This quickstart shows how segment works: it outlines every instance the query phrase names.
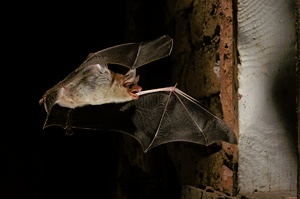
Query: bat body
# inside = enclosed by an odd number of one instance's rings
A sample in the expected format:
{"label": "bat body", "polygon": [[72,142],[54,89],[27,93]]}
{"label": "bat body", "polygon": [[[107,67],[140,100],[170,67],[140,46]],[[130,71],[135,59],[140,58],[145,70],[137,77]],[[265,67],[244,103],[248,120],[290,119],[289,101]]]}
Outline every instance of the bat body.
{"label": "bat body", "polygon": [[142,87],[137,85],[138,79],[135,75],[136,74],[135,69],[129,71],[124,75],[111,71],[106,67],[104,67],[98,64],[87,66],[82,72],[78,74],[79,78],[76,78],[71,82],[65,86],[61,87],[57,92],[57,97],[55,102],[61,106],[70,108],[81,107],[87,105],[98,105],[108,103],[118,103],[133,100],[139,97],[134,93],[141,91]]}
{"label": "bat body", "polygon": [[[203,106],[195,99],[175,87],[170,87],[154,89],[142,91],[142,87],[138,85],[139,76],[136,76],[136,68],[169,55],[172,49],[173,41],[170,37],[165,35],[157,39],[146,42],[125,44],[105,49],[91,55],[74,71],[63,80],[45,93],[39,102],[44,104],[47,114],[47,118],[44,124],[44,128],[55,125],[61,126],[69,132],[74,128],[88,129],[106,131],[120,132],[131,136],[138,140],[145,152],[156,146],[167,143],[176,141],[191,142],[208,146],[213,143],[219,141],[224,141],[235,144],[238,142],[234,133],[224,122]],[[129,68],[128,72],[124,75],[111,71],[108,67],[107,63],[115,63]]]}
{"label": "bat body", "polygon": [[[167,35],[163,36],[151,41],[138,43],[128,43],[115,46],[90,54],[84,62],[64,79],[47,91],[45,93],[38,103],[42,104],[43,102],[47,113],[50,112],[53,105],[58,104],[65,107],[73,108],[90,104],[99,104],[115,102],[128,101],[139,97],[133,93],[142,89],[136,85],[138,81],[138,77],[135,77],[135,69],[150,62],[157,60],[170,55],[173,45],[173,40]],[[129,68],[129,71],[125,74],[125,78],[122,74],[116,74],[108,69],[108,64],[117,64]],[[124,93],[124,89],[129,91],[129,93]],[[118,88],[119,86],[127,88]],[[118,94],[117,90],[121,91]]]}

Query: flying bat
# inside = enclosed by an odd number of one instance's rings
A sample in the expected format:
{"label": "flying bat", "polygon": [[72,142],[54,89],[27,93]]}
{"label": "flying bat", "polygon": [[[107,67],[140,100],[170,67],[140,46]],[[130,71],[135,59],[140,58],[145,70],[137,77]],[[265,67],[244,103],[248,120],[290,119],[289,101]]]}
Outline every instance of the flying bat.
{"label": "flying bat", "polygon": [[[207,108],[200,104],[200,102],[188,95],[174,86],[147,90],[142,91],[142,87],[138,84],[139,76],[136,76],[136,69],[148,63],[165,57],[170,55],[173,47],[173,39],[166,34],[156,39],[149,41],[137,43],[128,43],[115,46],[90,54],[80,66],[52,88],[45,92],[39,103],[44,105],[47,115],[43,128],[51,126],[59,126],[65,129],[67,134],[72,134],[74,128],[97,130],[108,132],[119,132],[133,137],[140,143],[145,153],[156,146],[167,143],[179,141],[184,142],[190,142],[207,146],[218,141],[223,141],[237,145],[237,139],[235,133],[219,118]],[[117,64],[128,68],[128,72],[124,74],[117,73],[109,69],[109,64]]]}

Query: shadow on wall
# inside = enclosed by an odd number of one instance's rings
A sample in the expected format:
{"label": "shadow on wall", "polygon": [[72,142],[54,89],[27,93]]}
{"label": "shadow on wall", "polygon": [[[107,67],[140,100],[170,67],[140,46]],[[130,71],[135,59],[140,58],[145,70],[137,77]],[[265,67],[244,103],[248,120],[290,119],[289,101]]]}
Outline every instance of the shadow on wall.
{"label": "shadow on wall", "polygon": [[290,150],[295,152],[295,158],[297,158],[297,123],[296,100],[296,82],[297,84],[296,75],[296,63],[289,57],[296,57],[288,53],[288,58],[282,60],[292,60],[287,63],[281,63],[281,67],[280,65],[276,76],[274,79],[274,83],[272,87],[272,96],[274,100],[275,104],[276,111],[277,111],[281,121],[286,131],[286,136]]}

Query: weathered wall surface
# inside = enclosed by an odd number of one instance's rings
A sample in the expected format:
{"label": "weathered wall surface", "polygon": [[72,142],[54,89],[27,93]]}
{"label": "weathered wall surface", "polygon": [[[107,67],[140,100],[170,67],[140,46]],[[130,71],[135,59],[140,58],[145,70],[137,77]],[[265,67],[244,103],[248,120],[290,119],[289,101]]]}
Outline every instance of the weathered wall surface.
{"label": "weathered wall surface", "polygon": [[297,197],[300,198],[300,0],[297,0],[296,2],[297,6],[296,15],[297,20],[296,23],[297,43],[297,81],[297,103],[298,121],[298,178],[297,185],[298,183],[297,190]]}
{"label": "weathered wall surface", "polygon": [[[232,79],[233,72],[231,68],[233,63],[227,61],[231,59],[233,49],[232,38],[232,23],[232,2],[215,0],[209,1],[198,1],[190,0],[178,1],[168,0],[164,1],[158,0],[144,3],[128,0],[126,9],[127,13],[126,40],[133,41],[141,41],[165,34],[169,34],[174,40],[174,46],[171,56],[163,60],[141,68],[140,71],[143,88],[151,88],[177,85],[177,87],[200,101],[211,109],[221,118],[225,115],[229,125],[237,130],[235,121],[231,119],[234,113],[232,101],[233,96]],[[157,147],[144,154],[136,140],[124,135],[118,144],[121,150],[119,167],[118,171],[122,181],[118,186],[118,199],[127,195],[154,198],[178,198],[182,192],[181,198],[188,198],[188,194],[183,187],[185,185],[197,188],[204,191],[224,193],[231,195],[236,192],[237,153],[234,145],[218,143],[206,147],[190,143],[171,143]],[[227,96],[227,100],[221,102],[220,96]],[[227,62],[227,69],[222,68]],[[224,35],[223,30],[228,30]],[[227,106],[226,112],[222,111]],[[227,37],[223,41],[222,36]],[[222,85],[226,81],[226,86]],[[225,107],[224,102],[228,103]]]}
{"label": "weathered wall surface", "polygon": [[240,97],[239,106],[239,181],[242,192],[287,190],[296,190],[297,180],[297,146],[295,90],[296,81],[295,72],[295,10],[295,5],[293,0],[264,1],[260,0],[250,1],[238,0],[238,47],[241,63],[239,66],[239,93]]}
{"label": "weathered wall surface", "polygon": [[[232,63],[227,64],[227,74],[224,66],[227,61],[231,59],[233,49],[232,40],[233,35],[232,1],[185,1],[185,5],[182,1],[177,1],[177,4],[173,4],[174,1],[168,1],[168,8],[173,11],[167,16],[167,22],[173,21],[175,43],[174,52],[172,56],[173,66],[173,82],[178,82],[178,87],[201,101],[229,124],[234,129],[235,125],[234,121],[230,122],[233,115],[233,111],[228,115],[229,109],[233,109],[233,105],[224,112],[224,104],[225,100],[221,102],[227,95],[229,103],[232,103]],[[169,152],[181,178],[181,183],[203,188],[209,187],[230,194],[235,193],[234,178],[236,174],[236,151],[234,146],[228,145],[220,145],[221,150],[211,154],[207,154],[198,150],[208,150],[181,144],[177,148],[169,146]],[[225,88],[225,84],[231,88],[230,92]],[[194,173],[190,173],[190,169],[194,169]],[[222,115],[229,116],[225,119]],[[231,30],[226,28],[231,27]],[[225,48],[229,49],[226,52]]]}

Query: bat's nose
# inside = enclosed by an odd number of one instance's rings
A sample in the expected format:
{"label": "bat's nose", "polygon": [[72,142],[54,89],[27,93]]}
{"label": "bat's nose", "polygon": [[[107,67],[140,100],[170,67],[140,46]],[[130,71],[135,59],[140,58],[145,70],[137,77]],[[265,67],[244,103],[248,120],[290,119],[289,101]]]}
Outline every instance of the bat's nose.
{"label": "bat's nose", "polygon": [[138,85],[134,85],[130,90],[130,92],[135,94],[136,93],[140,92],[142,89],[142,87]]}

